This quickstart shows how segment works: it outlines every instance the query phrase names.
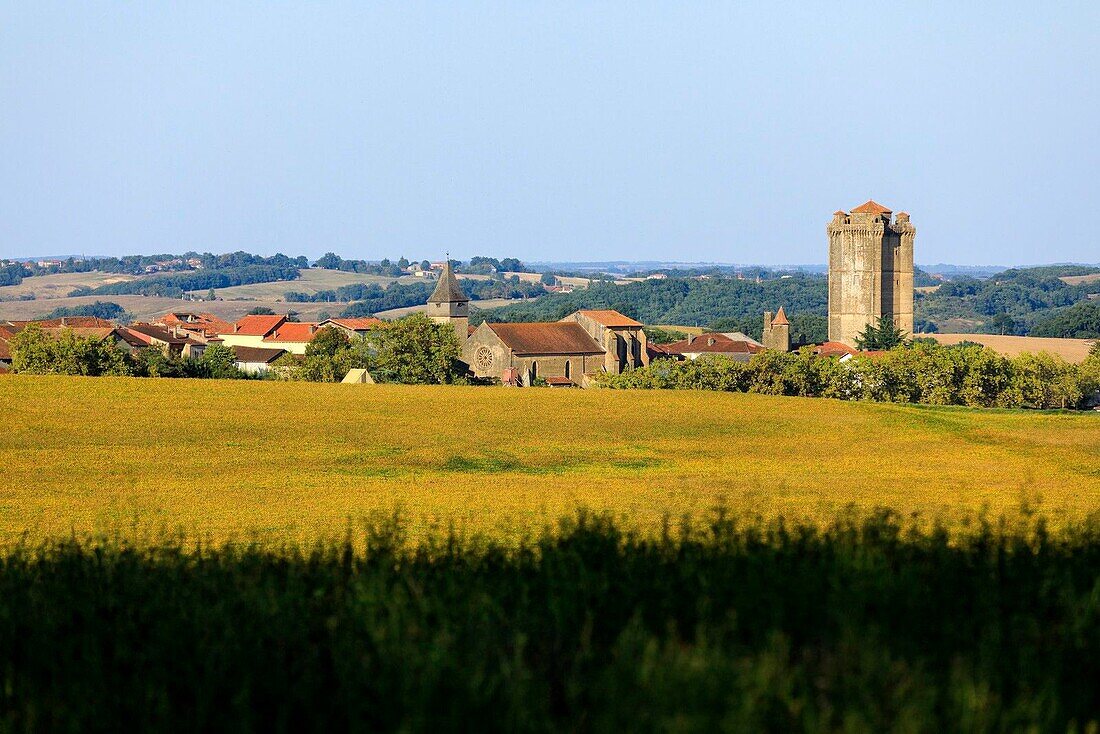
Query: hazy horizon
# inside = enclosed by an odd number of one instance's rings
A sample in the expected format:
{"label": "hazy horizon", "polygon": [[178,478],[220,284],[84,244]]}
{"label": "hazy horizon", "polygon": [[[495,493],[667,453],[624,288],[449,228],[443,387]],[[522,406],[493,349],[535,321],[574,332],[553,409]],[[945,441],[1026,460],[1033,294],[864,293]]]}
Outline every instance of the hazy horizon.
{"label": "hazy horizon", "polygon": [[936,3],[884,7],[673,5],[332,4],[139,6],[0,2],[0,257],[241,250],[317,257],[329,250],[347,258],[511,256],[532,262],[643,261],[781,265],[824,263],[828,219],[871,198],[913,216],[917,262],[993,266],[1097,261],[1100,246],[1088,222],[1096,208],[1100,115],[1100,8],[1088,2],[1049,7],[1012,2],[986,9]]}

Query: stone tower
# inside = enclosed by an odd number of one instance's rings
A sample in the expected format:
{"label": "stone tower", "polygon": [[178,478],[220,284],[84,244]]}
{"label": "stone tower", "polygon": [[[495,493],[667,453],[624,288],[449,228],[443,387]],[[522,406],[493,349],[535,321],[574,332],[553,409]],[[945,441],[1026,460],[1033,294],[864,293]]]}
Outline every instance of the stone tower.
{"label": "stone tower", "polygon": [[445,323],[453,325],[460,345],[464,343],[468,337],[469,309],[469,298],[465,295],[453,273],[449,257],[444,265],[444,269],[432,294],[427,301],[427,314],[435,323]]}
{"label": "stone tower", "polygon": [[762,341],[765,348],[786,352],[790,350],[790,324],[781,305],[778,311],[774,316],[770,311],[764,313],[764,324]]}
{"label": "stone tower", "polygon": [[890,210],[873,201],[869,201],[847,213],[837,210],[827,228],[829,240],[829,272],[828,277],[829,339],[852,346],[868,324],[876,323],[881,316],[890,316],[897,327],[908,334],[913,332],[913,273],[915,228],[910,222],[908,214],[900,211],[894,219]]}

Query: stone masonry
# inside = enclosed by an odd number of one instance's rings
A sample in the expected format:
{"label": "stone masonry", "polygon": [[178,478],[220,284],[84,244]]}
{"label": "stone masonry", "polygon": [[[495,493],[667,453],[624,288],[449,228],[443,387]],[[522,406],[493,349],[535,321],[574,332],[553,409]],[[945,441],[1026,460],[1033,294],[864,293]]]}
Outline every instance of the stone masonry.
{"label": "stone masonry", "polygon": [[897,327],[908,334],[913,332],[913,273],[915,229],[906,212],[899,212],[895,218],[890,210],[872,200],[848,212],[836,211],[827,228],[829,243],[829,340],[854,346],[857,338],[869,324],[876,323],[881,316],[890,316]]}

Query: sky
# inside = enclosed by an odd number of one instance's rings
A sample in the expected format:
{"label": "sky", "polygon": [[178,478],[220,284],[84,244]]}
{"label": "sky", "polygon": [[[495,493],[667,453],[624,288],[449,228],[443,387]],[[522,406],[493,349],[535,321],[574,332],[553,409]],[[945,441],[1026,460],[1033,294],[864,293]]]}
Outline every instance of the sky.
{"label": "sky", "polygon": [[1094,223],[1100,198],[1100,3],[662,3],[626,2],[82,3],[0,2],[0,256],[230,251],[319,255],[332,250],[347,258],[513,256],[532,261],[644,260],[779,264],[825,262],[830,213],[873,200],[913,216],[918,263],[997,264],[1100,262],[1100,239]]}

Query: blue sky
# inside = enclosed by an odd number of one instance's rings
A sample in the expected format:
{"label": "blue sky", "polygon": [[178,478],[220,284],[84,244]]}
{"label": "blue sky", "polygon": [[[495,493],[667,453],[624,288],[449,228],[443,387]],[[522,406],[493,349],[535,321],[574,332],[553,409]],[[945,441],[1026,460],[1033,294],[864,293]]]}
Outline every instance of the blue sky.
{"label": "blue sky", "polygon": [[347,257],[496,255],[536,260],[640,259],[769,263],[824,262],[830,212],[873,199],[913,215],[918,262],[1022,264],[1061,261],[1100,262],[1100,239],[1095,228],[1100,162],[1100,3],[733,4],[681,3],[53,3],[0,1],[0,255],[248,250],[317,256],[331,249]]}

